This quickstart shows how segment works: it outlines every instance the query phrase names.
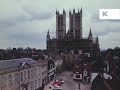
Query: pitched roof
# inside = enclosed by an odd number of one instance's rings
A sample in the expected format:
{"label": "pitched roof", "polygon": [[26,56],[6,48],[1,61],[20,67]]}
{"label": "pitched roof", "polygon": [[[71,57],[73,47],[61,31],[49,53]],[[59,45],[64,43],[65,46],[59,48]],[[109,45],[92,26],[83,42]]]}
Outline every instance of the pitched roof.
{"label": "pitched roof", "polygon": [[5,60],[1,60],[0,63],[0,70],[14,67],[20,66],[21,63],[25,63],[30,64],[36,63],[38,62],[34,60],[29,58],[21,58],[19,59],[15,59]]}

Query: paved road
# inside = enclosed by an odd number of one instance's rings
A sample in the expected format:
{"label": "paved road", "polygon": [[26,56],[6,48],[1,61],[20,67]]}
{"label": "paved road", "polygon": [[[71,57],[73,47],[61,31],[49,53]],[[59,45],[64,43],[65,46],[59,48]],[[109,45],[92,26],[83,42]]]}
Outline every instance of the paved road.
{"label": "paved road", "polygon": [[[65,82],[62,86],[62,90],[90,90],[90,85],[88,84],[83,85],[83,83],[80,83],[80,85],[81,89],[78,89],[78,83],[74,81],[72,75],[71,77],[71,72],[66,71],[61,74],[56,77],[62,78]],[[54,81],[51,82],[46,86],[44,90],[50,90],[48,89],[49,87],[50,86],[51,86],[53,82]]]}

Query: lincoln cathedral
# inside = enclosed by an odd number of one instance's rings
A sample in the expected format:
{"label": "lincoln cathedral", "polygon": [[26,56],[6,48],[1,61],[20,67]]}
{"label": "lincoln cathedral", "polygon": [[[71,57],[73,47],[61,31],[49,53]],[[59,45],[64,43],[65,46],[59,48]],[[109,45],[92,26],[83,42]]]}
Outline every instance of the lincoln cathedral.
{"label": "lincoln cathedral", "polygon": [[77,13],[74,8],[73,11],[69,11],[69,30],[66,31],[66,12],[63,8],[63,13],[61,14],[57,9],[56,12],[56,38],[51,39],[49,30],[48,29],[47,38],[47,50],[52,52],[61,53],[68,53],[72,50],[74,50],[76,54],[77,53],[80,51],[83,53],[90,53],[91,55],[98,54],[100,50],[99,45],[99,39],[97,35],[97,37],[93,37],[91,29],[91,27],[89,33],[87,37],[83,37],[82,33],[84,30],[82,28],[82,9],[77,11]]}

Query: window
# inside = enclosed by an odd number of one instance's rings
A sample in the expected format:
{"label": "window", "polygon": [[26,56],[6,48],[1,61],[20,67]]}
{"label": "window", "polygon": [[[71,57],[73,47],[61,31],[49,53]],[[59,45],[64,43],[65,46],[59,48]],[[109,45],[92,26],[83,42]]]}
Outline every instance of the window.
{"label": "window", "polygon": [[21,81],[23,81],[23,72],[21,72]]}
{"label": "window", "polygon": [[41,86],[41,82],[39,81],[41,81],[39,77],[38,81],[39,79],[38,84],[39,82],[39,86]]}
{"label": "window", "polygon": [[76,78],[80,78],[80,75],[76,75]]}
{"label": "window", "polygon": [[35,80],[34,82],[35,90],[37,87],[37,80]]}
{"label": "window", "polygon": [[31,77],[33,77],[33,69],[31,69]]}
{"label": "window", "polygon": [[24,71],[24,79],[27,79],[26,75],[26,71]]}
{"label": "window", "polygon": [[18,83],[19,81],[19,74],[17,73],[15,73],[15,83]]}
{"label": "window", "polygon": [[30,77],[30,71],[28,69],[28,80]]}
{"label": "window", "polygon": [[33,80],[31,83],[31,90],[33,90],[34,89]]}
{"label": "window", "polygon": [[8,76],[9,84],[10,85],[12,85],[12,75],[10,75]]}
{"label": "window", "polygon": [[2,77],[1,78],[1,87],[5,87],[6,85],[6,77],[4,76]]}

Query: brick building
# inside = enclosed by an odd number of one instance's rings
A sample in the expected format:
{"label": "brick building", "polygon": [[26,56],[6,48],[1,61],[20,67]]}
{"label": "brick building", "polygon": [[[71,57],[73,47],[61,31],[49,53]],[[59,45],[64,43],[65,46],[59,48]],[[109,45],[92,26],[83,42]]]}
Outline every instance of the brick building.
{"label": "brick building", "polygon": [[83,57],[83,54],[81,59],[79,59],[75,60],[73,66],[73,79],[76,80],[82,81],[85,82],[90,82],[91,77],[92,65],[91,60],[92,59]]}

